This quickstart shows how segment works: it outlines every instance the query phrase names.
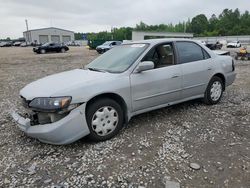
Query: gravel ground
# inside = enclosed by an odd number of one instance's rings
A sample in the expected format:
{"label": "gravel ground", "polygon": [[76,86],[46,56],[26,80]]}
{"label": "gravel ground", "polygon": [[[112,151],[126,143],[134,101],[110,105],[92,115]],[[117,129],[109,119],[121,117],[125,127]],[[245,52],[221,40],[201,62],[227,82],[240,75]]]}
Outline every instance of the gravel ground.
{"label": "gravel ground", "polygon": [[18,95],[20,89],[30,82],[50,74],[81,67],[99,55],[94,51],[90,51],[82,47],[71,48],[69,52],[65,53],[39,55],[33,54],[31,48],[11,48],[0,48],[0,162],[0,187],[131,187],[149,187],[167,187],[184,187],[189,188],[202,187],[221,188],[219,187],[245,188],[250,187],[250,76],[250,61],[237,61],[236,70],[238,74],[235,83],[227,89],[219,105],[208,106],[197,100],[154,111],[136,116],[132,119],[127,127],[119,135],[112,139],[101,143],[94,143],[84,139],[65,146],[55,146],[42,143],[25,135],[16,127],[9,114],[13,110],[21,106]]}

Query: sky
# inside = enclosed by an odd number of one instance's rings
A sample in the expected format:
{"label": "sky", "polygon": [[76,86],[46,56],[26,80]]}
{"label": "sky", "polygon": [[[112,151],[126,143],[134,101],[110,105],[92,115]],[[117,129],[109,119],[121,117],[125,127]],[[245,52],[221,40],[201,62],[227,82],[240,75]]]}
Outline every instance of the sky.
{"label": "sky", "polygon": [[35,29],[47,27],[56,27],[69,30],[76,32],[89,32],[110,31],[112,27],[119,27],[128,26],[133,27],[141,21],[149,25],[165,23],[163,24],[183,22],[199,14],[204,14],[209,18],[213,14],[219,15],[225,8],[232,9],[239,8],[242,14],[246,10],[250,11],[250,5],[249,0],[164,0],[73,0],[44,0],[40,1],[36,0],[0,0],[0,38],[4,39],[8,37],[13,38],[18,38],[23,36],[23,31],[26,31],[25,20],[26,18],[28,21],[29,29]]}

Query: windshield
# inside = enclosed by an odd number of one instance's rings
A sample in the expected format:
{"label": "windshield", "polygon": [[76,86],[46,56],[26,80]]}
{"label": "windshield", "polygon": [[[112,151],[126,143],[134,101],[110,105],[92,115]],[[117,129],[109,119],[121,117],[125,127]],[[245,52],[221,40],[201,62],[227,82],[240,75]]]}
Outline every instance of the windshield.
{"label": "windshield", "polygon": [[127,44],[119,46],[118,46],[108,51],[102,55],[97,58],[85,67],[91,70],[103,71],[115,73],[119,73],[123,72],[129,68],[137,59],[148,46],[147,44]]}
{"label": "windshield", "polygon": [[108,46],[113,42],[107,41],[101,45]]}
{"label": "windshield", "polygon": [[51,43],[46,43],[41,46],[47,46]]}

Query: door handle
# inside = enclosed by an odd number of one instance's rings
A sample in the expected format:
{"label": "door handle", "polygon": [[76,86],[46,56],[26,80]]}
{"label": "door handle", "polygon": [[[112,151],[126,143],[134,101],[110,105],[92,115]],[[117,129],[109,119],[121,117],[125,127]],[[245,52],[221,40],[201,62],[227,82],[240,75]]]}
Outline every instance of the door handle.
{"label": "door handle", "polygon": [[207,70],[209,70],[209,71],[213,69],[210,67],[209,66]]}
{"label": "door handle", "polygon": [[173,75],[172,78],[177,78],[181,76],[178,75]]}

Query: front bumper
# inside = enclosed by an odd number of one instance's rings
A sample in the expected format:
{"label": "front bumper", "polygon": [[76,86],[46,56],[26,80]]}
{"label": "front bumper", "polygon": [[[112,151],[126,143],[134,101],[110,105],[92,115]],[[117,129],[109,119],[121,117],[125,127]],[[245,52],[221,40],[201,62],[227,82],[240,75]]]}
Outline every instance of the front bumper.
{"label": "front bumper", "polygon": [[82,104],[82,105],[73,110],[66,116],[58,121],[49,124],[37,125],[31,126],[30,121],[30,119],[21,116],[15,112],[12,113],[12,115],[13,119],[17,122],[17,126],[30,137],[36,138],[42,142],[52,144],[59,145],[68,144],[73,142],[89,134],[90,133],[87,124],[85,116],[85,105],[87,104]]}
{"label": "front bumper", "polygon": [[232,73],[227,73],[226,78],[226,87],[230,85],[235,81],[236,77],[236,73],[234,72],[230,72]]}

